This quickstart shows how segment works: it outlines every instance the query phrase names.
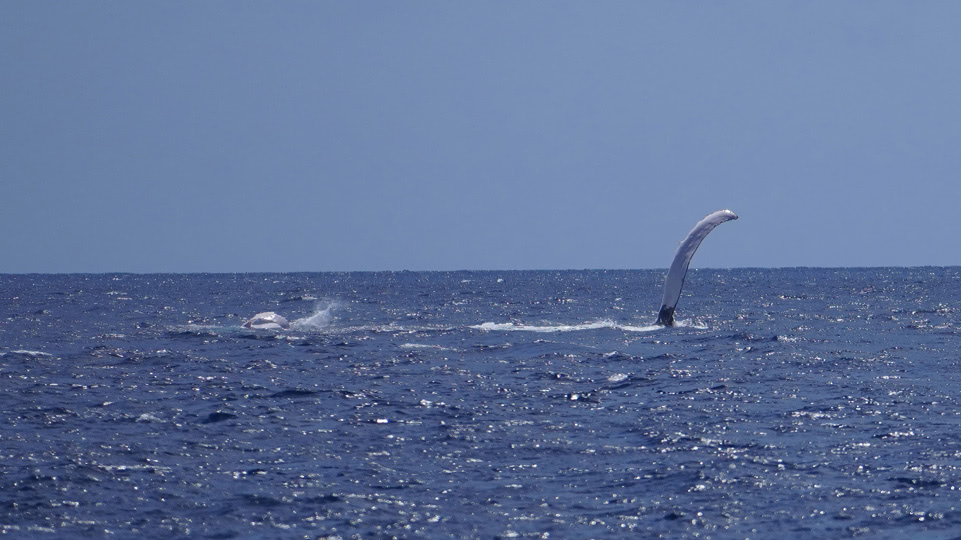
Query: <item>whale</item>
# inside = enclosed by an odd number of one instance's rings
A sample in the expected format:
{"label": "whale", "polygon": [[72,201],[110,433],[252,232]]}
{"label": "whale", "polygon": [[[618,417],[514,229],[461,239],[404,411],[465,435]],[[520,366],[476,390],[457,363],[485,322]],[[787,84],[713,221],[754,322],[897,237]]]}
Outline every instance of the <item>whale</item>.
{"label": "whale", "polygon": [[290,324],[286,318],[274,312],[262,312],[256,314],[241,325],[246,328],[260,330],[273,330],[286,329],[290,328]]}
{"label": "whale", "polygon": [[706,236],[719,225],[725,222],[738,219],[738,215],[727,209],[711,213],[698,222],[679,245],[670,268],[665,279],[662,302],[658,314],[656,324],[666,326],[674,326],[674,310],[679,299],[689,265],[696,251]]}

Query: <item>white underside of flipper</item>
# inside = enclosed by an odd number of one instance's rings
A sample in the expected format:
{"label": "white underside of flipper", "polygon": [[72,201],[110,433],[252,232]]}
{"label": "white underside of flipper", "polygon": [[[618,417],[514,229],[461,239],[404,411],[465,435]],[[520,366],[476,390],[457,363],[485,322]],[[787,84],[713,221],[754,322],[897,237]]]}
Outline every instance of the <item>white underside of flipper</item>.
{"label": "white underside of flipper", "polygon": [[247,321],[243,323],[243,327],[260,330],[271,330],[288,329],[290,325],[286,318],[274,312],[263,312],[257,314]]}
{"label": "white underside of flipper", "polygon": [[707,216],[698,222],[679,246],[665,280],[664,294],[656,323],[671,327],[674,323],[674,311],[679,298],[690,262],[703,239],[717,226],[727,221],[738,219],[738,216],[729,210],[719,210]]}

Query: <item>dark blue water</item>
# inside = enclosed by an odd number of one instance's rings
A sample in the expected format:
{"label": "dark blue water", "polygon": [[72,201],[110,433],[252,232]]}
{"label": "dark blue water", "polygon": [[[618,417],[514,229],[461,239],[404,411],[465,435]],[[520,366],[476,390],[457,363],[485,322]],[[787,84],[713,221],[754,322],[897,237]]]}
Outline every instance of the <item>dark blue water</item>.
{"label": "dark blue water", "polygon": [[[675,329],[651,327],[661,292],[662,271],[383,273],[217,275],[0,275],[0,453],[0,532],[19,538],[177,538],[614,538],[633,537],[710,538],[955,538],[961,536],[961,313],[961,268],[700,270],[689,274]],[[250,331],[239,326],[249,315],[270,309],[295,322],[289,331]]]}

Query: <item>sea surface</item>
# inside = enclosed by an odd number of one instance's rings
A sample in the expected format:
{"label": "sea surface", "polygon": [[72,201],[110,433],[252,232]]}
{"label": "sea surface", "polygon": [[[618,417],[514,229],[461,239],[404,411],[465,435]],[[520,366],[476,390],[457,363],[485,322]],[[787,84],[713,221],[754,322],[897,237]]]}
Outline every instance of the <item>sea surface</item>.
{"label": "sea surface", "polygon": [[[961,268],[928,268],[691,270],[677,310],[678,327],[655,327],[664,271],[557,271],[112,275],[0,275],[0,534],[15,538],[692,538],[872,538],[954,539],[961,535]],[[274,311],[294,322],[289,330],[247,330],[241,324],[261,311]]]}

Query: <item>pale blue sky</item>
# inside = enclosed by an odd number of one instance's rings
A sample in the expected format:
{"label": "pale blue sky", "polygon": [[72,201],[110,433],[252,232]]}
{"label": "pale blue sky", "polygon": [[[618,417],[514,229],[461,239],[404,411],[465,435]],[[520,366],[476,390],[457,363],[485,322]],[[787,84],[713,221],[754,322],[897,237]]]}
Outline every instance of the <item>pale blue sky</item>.
{"label": "pale blue sky", "polygon": [[961,2],[564,2],[117,1],[49,2],[5,0],[0,12],[0,272],[135,272],[642,268],[667,268],[678,242],[703,215],[725,207],[742,217],[717,229],[695,257],[693,267],[961,265],[956,216],[961,197]]}

